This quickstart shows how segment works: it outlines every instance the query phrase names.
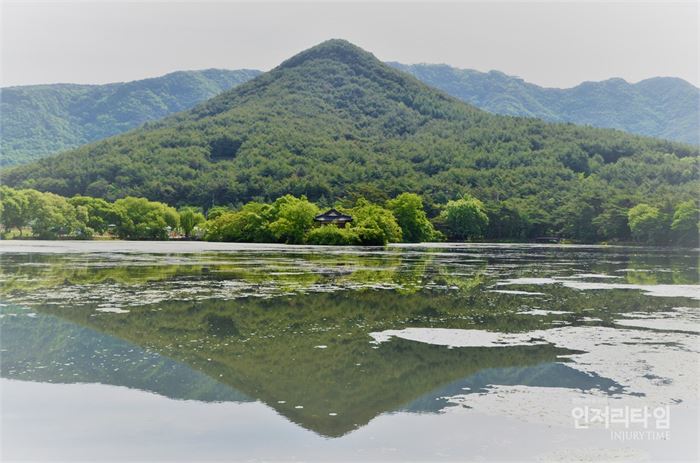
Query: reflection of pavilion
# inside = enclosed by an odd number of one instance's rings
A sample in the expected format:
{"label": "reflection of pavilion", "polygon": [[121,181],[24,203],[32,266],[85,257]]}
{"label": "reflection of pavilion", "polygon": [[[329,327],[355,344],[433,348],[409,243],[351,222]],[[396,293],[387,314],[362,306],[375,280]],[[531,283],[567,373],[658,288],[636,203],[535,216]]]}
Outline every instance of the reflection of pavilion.
{"label": "reflection of pavilion", "polygon": [[[486,348],[448,348],[395,338],[378,346],[372,345],[367,332],[380,321],[371,319],[370,307],[377,307],[377,300],[369,293],[321,294],[263,300],[172,302],[136,309],[127,314],[96,314],[91,308],[60,309],[38,308],[38,318],[12,317],[12,322],[22,322],[24,335],[4,339],[3,347],[8,348],[15,363],[45,363],[52,357],[59,359],[65,346],[59,342],[49,342],[39,351],[24,344],[30,339],[56,339],[72,337],[71,346],[85,346],[86,352],[94,352],[97,343],[116,340],[123,344],[133,343],[146,350],[159,353],[160,359],[180,366],[158,369],[147,378],[141,377],[141,370],[124,368],[124,378],[119,380],[111,367],[94,372],[95,362],[89,355],[73,355],[76,370],[89,372],[75,377],[89,377],[90,381],[150,390],[169,397],[203,400],[260,400],[290,420],[321,435],[339,437],[366,424],[380,414],[396,410],[435,411],[446,404],[434,399],[443,396],[457,385],[528,384],[586,389],[611,387],[612,382],[604,378],[592,379],[562,363],[560,356],[573,352],[550,345]],[[413,294],[405,313],[382,314],[384,323],[394,323],[411,312],[411,306],[423,307],[425,296]],[[208,394],[196,398],[188,388],[195,389],[194,377],[205,378],[218,386],[207,385]],[[50,381],[56,372],[36,369],[37,381]],[[562,371],[571,379],[566,385],[561,383]],[[51,319],[61,323],[38,323]],[[64,382],[77,381],[65,375]],[[361,329],[354,328],[359,323],[367,325]]]}

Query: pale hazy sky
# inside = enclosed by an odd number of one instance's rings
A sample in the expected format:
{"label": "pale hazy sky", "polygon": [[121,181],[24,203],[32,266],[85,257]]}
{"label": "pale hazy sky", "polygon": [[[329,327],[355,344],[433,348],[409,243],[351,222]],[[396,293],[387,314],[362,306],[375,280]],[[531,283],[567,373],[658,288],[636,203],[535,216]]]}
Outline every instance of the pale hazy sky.
{"label": "pale hazy sky", "polygon": [[44,2],[1,0],[1,78],[3,86],[54,82],[103,83],[152,77],[176,70],[212,68],[251,68],[268,70],[293,54],[330,38],[345,38],[387,61],[440,63],[485,71],[496,69],[544,86],[569,87],[584,81],[620,77],[633,82],[654,76],[677,76],[699,85],[699,2],[612,2],[596,1],[570,2],[396,2],[311,2],[155,1],[56,1]]}

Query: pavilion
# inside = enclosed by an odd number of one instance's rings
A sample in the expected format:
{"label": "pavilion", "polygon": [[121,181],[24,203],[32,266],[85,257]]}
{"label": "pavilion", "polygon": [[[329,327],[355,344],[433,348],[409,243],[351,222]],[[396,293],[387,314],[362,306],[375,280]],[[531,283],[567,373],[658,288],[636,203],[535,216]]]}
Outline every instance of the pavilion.
{"label": "pavilion", "polygon": [[353,221],[352,216],[344,214],[340,212],[335,209],[331,209],[323,213],[318,215],[314,217],[314,221],[319,222],[323,225],[332,224],[336,225],[340,228],[344,228],[346,224]]}

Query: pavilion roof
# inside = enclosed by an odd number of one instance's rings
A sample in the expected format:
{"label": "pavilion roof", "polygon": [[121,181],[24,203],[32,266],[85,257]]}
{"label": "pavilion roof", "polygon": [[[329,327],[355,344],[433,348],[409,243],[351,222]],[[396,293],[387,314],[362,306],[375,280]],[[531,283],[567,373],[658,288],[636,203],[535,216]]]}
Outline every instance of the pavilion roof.
{"label": "pavilion roof", "polygon": [[353,220],[352,216],[344,214],[340,212],[335,209],[331,209],[314,217],[314,220],[320,222],[350,222]]}

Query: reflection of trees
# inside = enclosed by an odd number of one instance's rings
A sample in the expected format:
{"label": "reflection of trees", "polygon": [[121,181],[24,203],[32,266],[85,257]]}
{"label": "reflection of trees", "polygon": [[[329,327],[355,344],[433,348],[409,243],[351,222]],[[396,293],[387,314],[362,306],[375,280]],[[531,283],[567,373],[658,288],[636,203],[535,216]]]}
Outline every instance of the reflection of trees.
{"label": "reflection of trees", "polygon": [[662,284],[698,284],[698,261],[696,257],[676,255],[678,256],[659,256],[651,260],[638,257],[632,257],[629,262],[629,266],[630,270],[624,274],[628,283],[633,284],[645,285]]}
{"label": "reflection of trees", "polygon": [[[375,291],[340,294],[315,294],[269,299],[248,299],[229,302],[167,303],[144,307],[122,315],[96,314],[88,308],[59,309],[39,308],[43,312],[50,312],[164,355],[204,373],[251,397],[264,401],[295,422],[324,435],[338,436],[366,423],[378,414],[395,409],[442,385],[487,368],[528,365],[556,361],[558,356],[570,352],[548,345],[502,348],[448,348],[396,339],[379,346],[372,345],[368,332],[411,325],[426,320],[424,310],[434,298]],[[463,321],[456,320],[451,326],[466,326]]]}
{"label": "reflection of trees", "polygon": [[437,267],[433,280],[435,284],[444,286],[451,289],[458,289],[462,295],[466,295],[482,287],[485,281],[485,275],[488,265],[486,261],[481,262],[475,262],[467,267],[460,268],[460,272],[455,272],[454,268],[447,268],[443,266]]}
{"label": "reflection of trees", "polygon": [[152,281],[159,281],[201,271],[201,266],[164,265],[160,266],[134,266],[130,265],[121,267],[99,268],[85,266],[85,267],[72,268],[61,265],[46,264],[48,265],[24,266],[9,270],[4,264],[0,273],[2,284],[1,294],[26,293],[33,290],[73,285],[92,285],[117,283],[127,285],[139,285]]}
{"label": "reflection of trees", "polygon": [[[5,315],[0,326],[0,337],[3,349],[0,370],[3,378],[56,383],[98,383],[124,386],[153,392],[175,399],[210,401],[251,401],[247,396],[212,378],[187,366],[143,349],[134,344],[67,321],[53,315],[39,314],[34,318],[26,317],[24,311],[6,307],[3,311]],[[16,316],[8,315],[14,312]]]}
{"label": "reflection of trees", "polygon": [[[252,297],[223,301],[213,298],[193,302],[169,301],[131,308],[128,314],[106,314],[93,311],[100,299],[88,299],[81,305],[35,307],[38,312],[56,316],[110,336],[117,342],[126,341],[174,360],[227,386],[227,391],[236,390],[263,401],[296,422],[323,435],[338,436],[368,422],[379,413],[392,410],[456,380],[492,368],[521,367],[556,361],[566,351],[548,346],[450,349],[397,339],[375,347],[367,333],[412,326],[481,329],[505,332],[521,332],[549,327],[560,321],[572,324],[588,323],[585,318],[596,317],[609,325],[624,312],[661,311],[680,305],[677,299],[648,297],[638,291],[617,290],[581,291],[555,284],[543,286],[515,285],[506,288],[547,293],[543,296],[529,297],[489,292],[496,281],[486,261],[469,256],[453,256],[430,253],[387,251],[361,255],[356,253],[216,254],[145,256],[120,261],[90,257],[89,266],[82,256],[12,255],[2,260],[3,293],[12,297],[45,288],[79,285],[89,294],[90,285],[120,284],[109,289],[118,296],[125,286],[138,290],[147,283],[158,281],[164,289],[184,278],[207,284],[231,279],[257,285],[269,285],[279,289],[275,297],[265,299]],[[51,353],[70,348],[69,336],[44,330],[37,348]],[[591,270],[610,274],[621,265],[640,269],[644,262],[625,262],[615,264],[593,262]],[[171,377],[156,367],[169,396],[179,397],[186,393],[176,388],[178,374]],[[149,389],[147,385],[112,377],[105,371],[83,377],[103,377],[120,384]],[[525,311],[536,308],[568,313],[531,316]],[[15,337],[18,345],[41,337],[26,330],[26,337]],[[651,263],[652,269],[662,264],[674,269],[672,260]],[[533,267],[522,267],[523,276],[532,276]],[[145,373],[132,369],[135,378]]]}
{"label": "reflection of trees", "polygon": [[164,263],[154,256],[143,262],[128,261],[122,265],[117,261],[93,259],[89,264],[78,258],[72,259],[61,256],[44,255],[10,256],[0,263],[0,277],[3,283],[0,294],[9,295],[19,295],[42,289],[74,285],[117,284],[135,286],[150,282],[173,280],[177,278],[204,278],[212,280],[235,280],[255,285],[263,285],[277,288],[280,293],[302,291],[315,285],[342,285],[353,287],[360,285],[364,287],[383,286],[397,287],[401,292],[415,292],[422,288],[430,257],[426,255],[408,259],[397,254],[366,256],[355,254],[322,255],[310,254],[290,255],[276,258],[251,255],[240,257],[225,255],[176,256],[179,263],[168,263],[170,255],[163,257]]}
{"label": "reflection of trees", "polygon": [[[633,284],[642,285],[665,284],[698,284],[698,256],[686,249],[663,249],[663,251],[649,251],[637,254],[610,255],[611,262],[596,262],[592,267],[592,271],[596,273],[605,273],[625,278],[618,281]],[[625,272],[619,272],[621,265]]]}

